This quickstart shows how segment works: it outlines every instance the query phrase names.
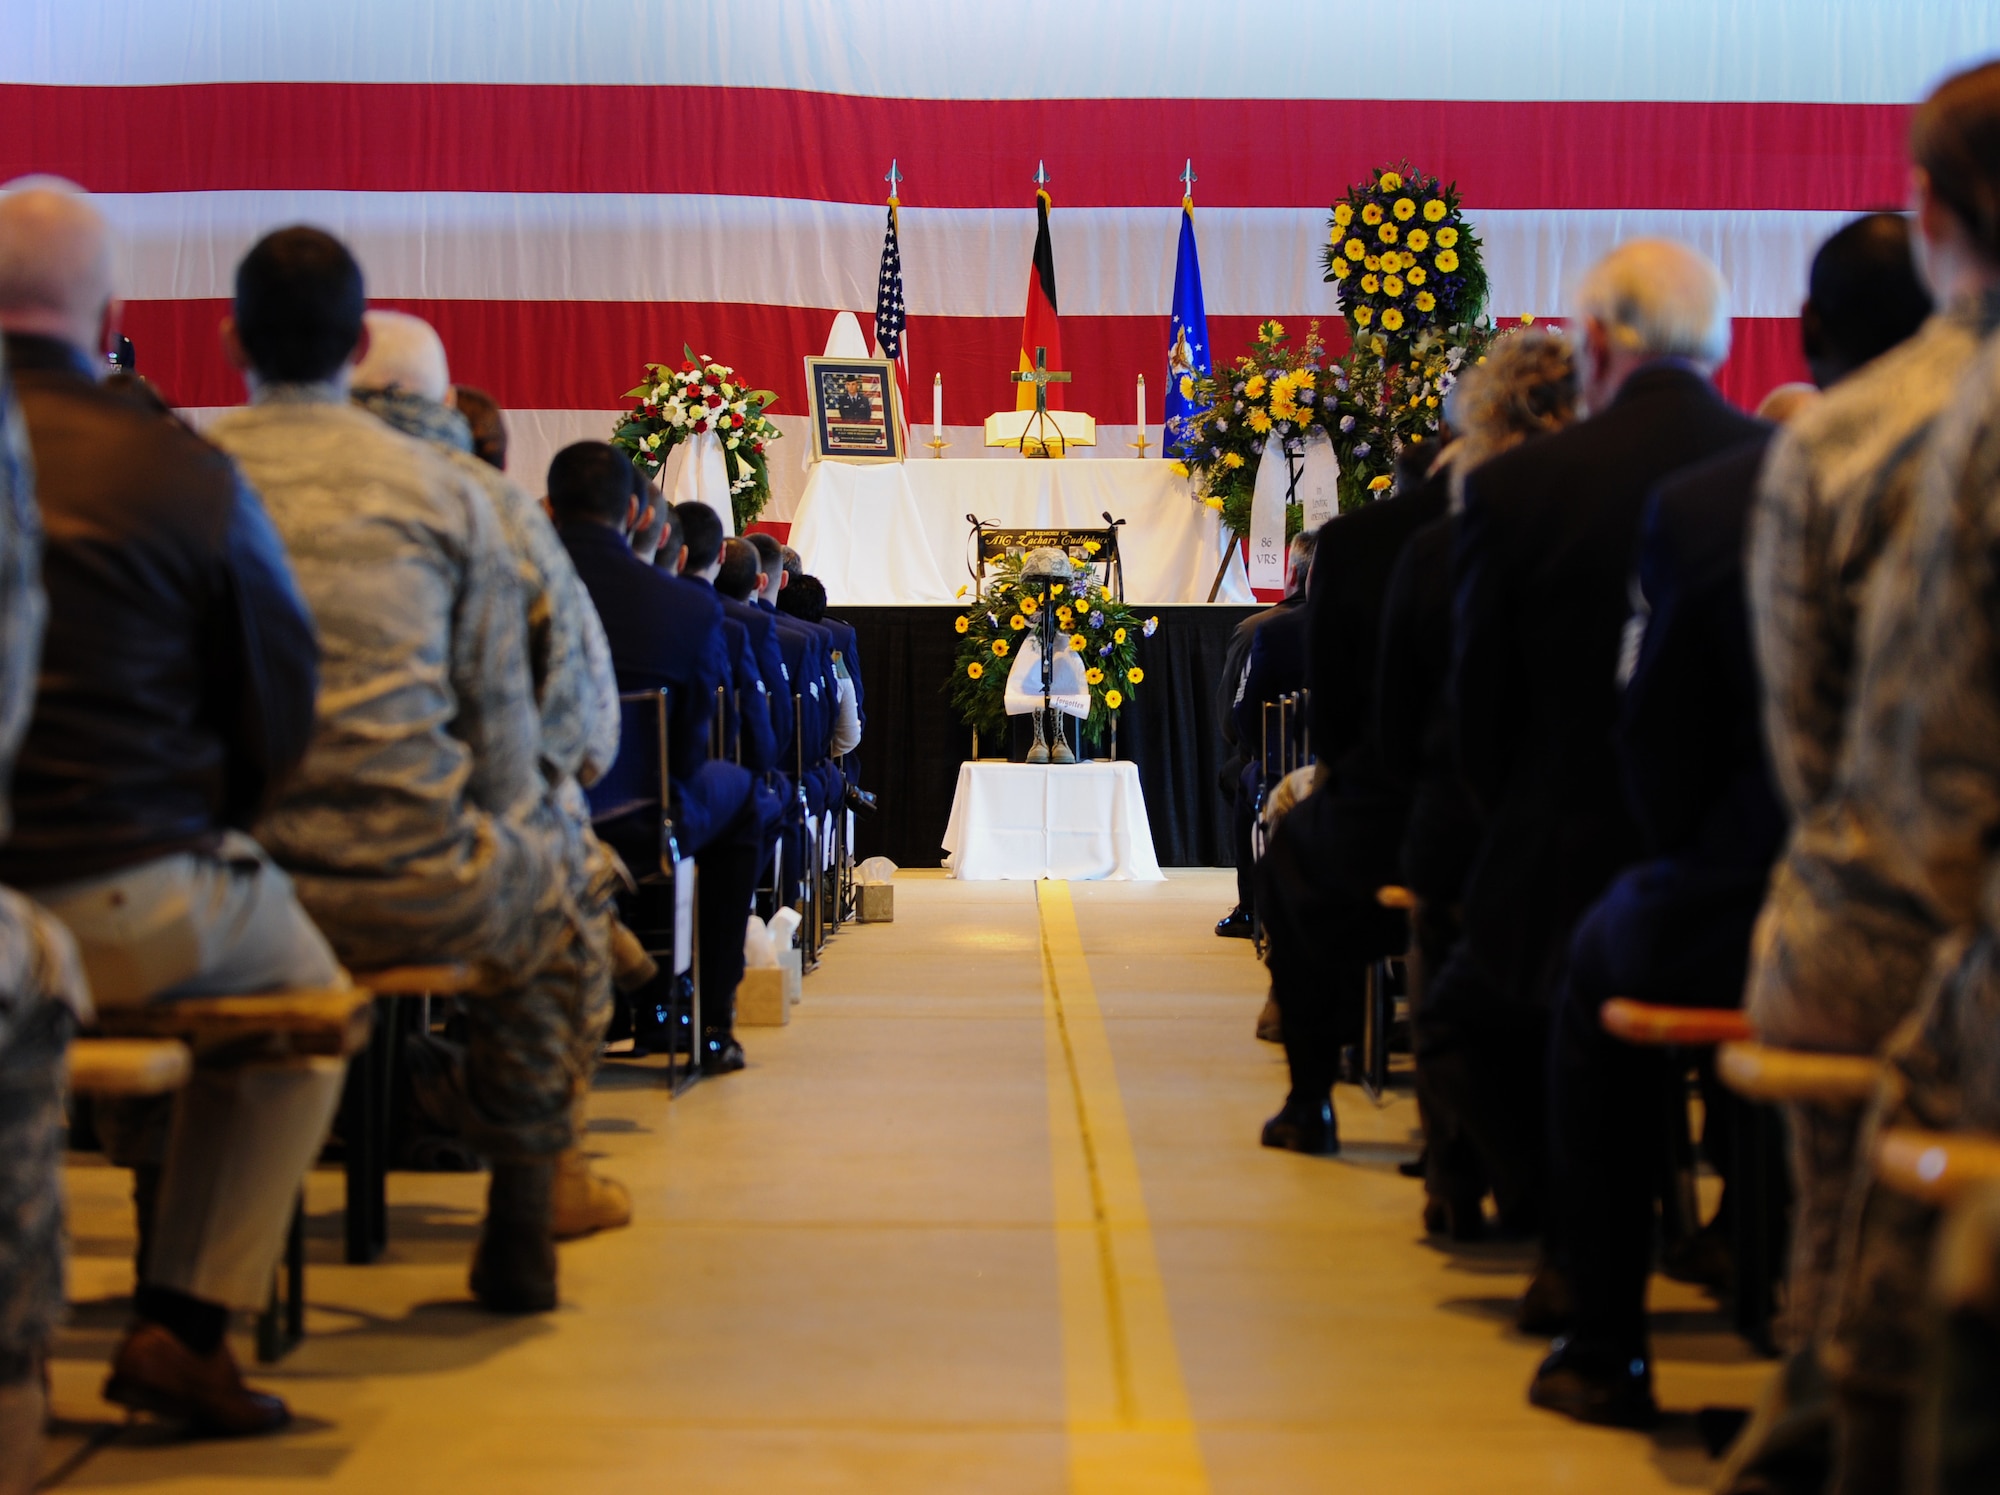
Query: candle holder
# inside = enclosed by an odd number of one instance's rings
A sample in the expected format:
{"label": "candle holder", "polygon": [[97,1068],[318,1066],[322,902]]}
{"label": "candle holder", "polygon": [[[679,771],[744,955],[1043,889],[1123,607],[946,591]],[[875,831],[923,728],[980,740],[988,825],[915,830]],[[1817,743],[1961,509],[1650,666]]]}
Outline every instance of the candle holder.
{"label": "candle holder", "polygon": [[1146,432],[1142,427],[1136,440],[1127,446],[1137,450],[1139,458],[1143,459],[1146,455],[1149,445]]}
{"label": "candle holder", "polygon": [[923,444],[932,450],[935,459],[942,459],[944,449],[952,444],[939,433]]}

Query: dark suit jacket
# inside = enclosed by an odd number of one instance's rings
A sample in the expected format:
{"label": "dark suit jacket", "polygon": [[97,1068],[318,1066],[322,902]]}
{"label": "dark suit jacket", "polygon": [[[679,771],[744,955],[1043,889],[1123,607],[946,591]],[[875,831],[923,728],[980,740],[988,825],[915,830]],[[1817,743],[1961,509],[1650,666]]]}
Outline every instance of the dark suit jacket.
{"label": "dark suit jacket", "polygon": [[708,749],[717,688],[734,678],[719,598],[711,587],[666,574],[634,556],[623,534],[609,526],[585,522],[561,525],[557,531],[603,623],[621,693],[669,686],[673,694],[668,749],[675,815],[684,851],[706,846],[737,813],[750,792],[750,773],[737,765],[711,761]]}
{"label": "dark suit jacket", "polygon": [[773,729],[768,694],[745,625],[725,612],[722,621],[732,663],[732,676],[728,693],[729,710],[725,734],[725,744],[752,773],[763,774],[778,766],[778,747]]}
{"label": "dark suit jacket", "polygon": [[1743,557],[1747,521],[1768,442],[1767,436],[1663,483],[1646,508],[1639,545],[1638,580],[1645,603],[1643,636],[1623,702],[1616,743],[1626,794],[1650,860],[1620,875],[1592,915],[1605,939],[1619,989],[1649,1000],[1723,1006],[1740,1002],[1751,934],[1786,827],[1760,732],[1759,688],[1747,613]]}
{"label": "dark suit jacket", "polygon": [[1502,455],[1469,474],[1455,557],[1454,657],[1450,689],[1461,773],[1488,818],[1486,837],[1466,887],[1464,952],[1504,1002],[1545,1002],[1555,962],[1578,915],[1643,848],[1619,781],[1612,736],[1621,709],[1616,675],[1642,510],[1650,490],[1677,470],[1742,444],[1767,428],[1732,408],[1693,369],[1666,362],[1636,371],[1602,414]]}
{"label": "dark suit jacket", "polygon": [[1368,785],[1376,775],[1370,726],[1382,611],[1391,571],[1410,535],[1445,512],[1448,492],[1441,476],[1415,489],[1336,517],[1320,531],[1309,589],[1306,671],[1312,694],[1310,717],[1314,752],[1319,761],[1333,766],[1344,781]]}
{"label": "dark suit jacket", "polygon": [[824,636],[805,623],[780,613],[774,619],[782,657],[797,699],[797,740],[802,746],[803,761],[808,769],[827,758],[830,746],[834,704],[827,692],[828,666]]}
{"label": "dark suit jacket", "polygon": [[[1282,610],[1251,635],[1242,690],[1235,708],[1237,735],[1246,759],[1268,747],[1267,773],[1277,771],[1281,749],[1275,712],[1271,721],[1271,739],[1266,745],[1264,733],[1264,705],[1304,686],[1308,612],[1300,606]],[[1294,723],[1295,739],[1301,724]]]}
{"label": "dark suit jacket", "polygon": [[1235,703],[1248,660],[1249,650],[1257,632],[1272,621],[1305,605],[1306,591],[1302,588],[1270,607],[1254,613],[1240,621],[1232,631],[1225,653],[1223,669],[1216,688],[1215,713],[1225,743],[1237,750],[1232,756],[1239,769],[1243,760],[1236,722]]}

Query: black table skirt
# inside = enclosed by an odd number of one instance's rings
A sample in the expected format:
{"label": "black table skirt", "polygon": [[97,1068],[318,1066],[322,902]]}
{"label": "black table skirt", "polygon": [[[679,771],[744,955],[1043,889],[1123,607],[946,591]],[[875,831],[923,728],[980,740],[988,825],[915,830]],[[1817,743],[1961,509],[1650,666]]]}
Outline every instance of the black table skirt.
{"label": "black table skirt", "polygon": [[[857,754],[863,786],[880,795],[880,811],[856,816],[856,855],[886,855],[902,867],[937,867],[961,762],[971,755],[971,734],[950,704],[948,687],[959,640],[951,607],[842,607],[837,613],[855,628],[866,690],[866,731]],[[1139,607],[1141,617],[1157,613],[1161,626],[1152,638],[1141,641],[1138,659],[1147,677],[1120,714],[1117,755],[1138,763],[1157,855],[1164,866],[1231,865],[1229,825],[1216,778],[1226,752],[1213,713],[1216,690],[1231,630],[1256,608],[1215,606]],[[982,754],[999,757],[1002,745],[981,743]]]}

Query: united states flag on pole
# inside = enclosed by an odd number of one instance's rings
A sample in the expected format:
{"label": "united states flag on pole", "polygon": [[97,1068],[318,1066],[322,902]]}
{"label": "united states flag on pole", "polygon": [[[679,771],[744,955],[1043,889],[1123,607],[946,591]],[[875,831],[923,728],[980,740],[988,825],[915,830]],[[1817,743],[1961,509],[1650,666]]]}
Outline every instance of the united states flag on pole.
{"label": "united states flag on pole", "polygon": [[896,369],[897,423],[901,445],[906,454],[909,441],[907,327],[898,237],[897,204],[892,198],[888,211],[875,314],[875,355],[894,361]]}

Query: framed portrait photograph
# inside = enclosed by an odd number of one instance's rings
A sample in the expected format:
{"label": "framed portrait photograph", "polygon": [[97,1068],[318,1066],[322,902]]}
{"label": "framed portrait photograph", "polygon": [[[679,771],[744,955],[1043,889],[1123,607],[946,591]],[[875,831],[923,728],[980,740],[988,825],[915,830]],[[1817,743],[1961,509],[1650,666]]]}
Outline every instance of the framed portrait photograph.
{"label": "framed portrait photograph", "polygon": [[897,393],[893,364],[887,359],[849,359],[808,356],[805,361],[814,459],[856,462],[893,462],[905,459],[898,427]]}

